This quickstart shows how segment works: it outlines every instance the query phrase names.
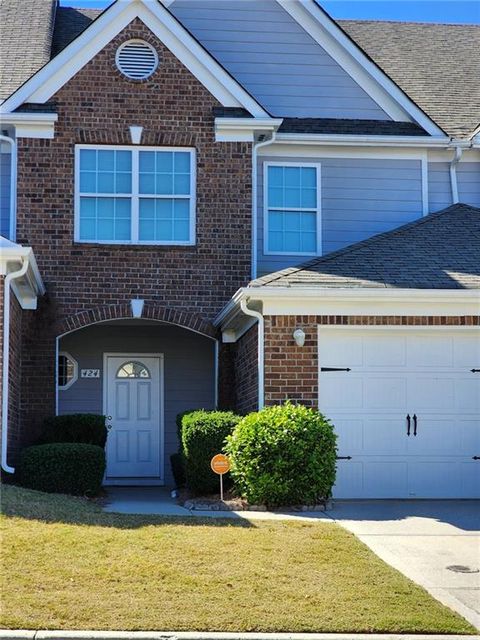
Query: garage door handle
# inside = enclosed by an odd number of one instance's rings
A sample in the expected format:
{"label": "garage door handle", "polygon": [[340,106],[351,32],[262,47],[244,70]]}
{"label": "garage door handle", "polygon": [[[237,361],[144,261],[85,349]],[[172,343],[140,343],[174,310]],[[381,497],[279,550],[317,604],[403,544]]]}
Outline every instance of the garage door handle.
{"label": "garage door handle", "polygon": [[413,435],[416,436],[417,434],[417,417],[415,413],[413,416],[414,426],[414,430]]}
{"label": "garage door handle", "polygon": [[407,425],[407,436],[410,436],[411,420],[411,418],[409,414],[408,413],[406,417]]}

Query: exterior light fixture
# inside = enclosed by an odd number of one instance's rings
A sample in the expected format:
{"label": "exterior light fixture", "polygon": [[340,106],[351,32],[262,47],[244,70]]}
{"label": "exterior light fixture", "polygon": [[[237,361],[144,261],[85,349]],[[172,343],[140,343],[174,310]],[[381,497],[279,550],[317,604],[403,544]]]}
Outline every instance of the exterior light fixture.
{"label": "exterior light fixture", "polygon": [[293,333],[293,337],[297,346],[302,347],[304,346],[305,340],[305,333],[301,328],[297,328]]}
{"label": "exterior light fixture", "polygon": [[143,310],[144,304],[144,300],[140,299],[132,299],[131,302],[131,306],[132,316],[137,319],[142,317]]}

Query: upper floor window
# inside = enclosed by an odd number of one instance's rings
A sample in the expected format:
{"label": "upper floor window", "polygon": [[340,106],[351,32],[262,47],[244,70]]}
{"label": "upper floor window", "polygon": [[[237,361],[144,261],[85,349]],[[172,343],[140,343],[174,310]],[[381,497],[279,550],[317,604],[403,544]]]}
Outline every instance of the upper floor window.
{"label": "upper floor window", "polygon": [[314,255],[321,253],[320,186],[320,165],[314,164],[266,163],[265,168],[265,199],[264,203],[265,211],[265,227],[264,250],[265,254],[283,254]]}
{"label": "upper floor window", "polygon": [[75,240],[81,242],[135,244],[189,245],[195,243],[195,150],[182,148],[108,147],[76,146],[76,197]]}

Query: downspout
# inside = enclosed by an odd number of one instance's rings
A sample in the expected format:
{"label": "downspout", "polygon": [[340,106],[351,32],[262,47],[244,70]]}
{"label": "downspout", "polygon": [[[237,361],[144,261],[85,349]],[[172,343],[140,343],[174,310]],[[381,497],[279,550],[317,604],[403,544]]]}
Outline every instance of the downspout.
{"label": "downspout", "polygon": [[10,240],[15,241],[16,237],[16,185],[17,181],[16,177],[17,161],[17,146],[15,140],[9,136],[0,135],[0,142],[5,142],[11,146],[10,170],[10,205],[9,230]]}
{"label": "downspout", "polygon": [[25,275],[29,266],[29,262],[28,257],[22,257],[22,267],[17,271],[9,273],[5,276],[4,307],[3,340],[3,361],[2,384],[2,422],[1,465],[2,469],[9,474],[13,474],[16,470],[8,464],[7,460],[8,440],[8,416],[9,386],[8,382],[9,378],[9,348],[10,326],[10,282]]}
{"label": "downspout", "polygon": [[257,152],[260,148],[273,144],[276,139],[276,131],[273,131],[270,138],[262,142],[253,145],[252,156],[252,245],[251,268],[251,278],[254,279],[257,277],[257,248],[258,229],[257,206],[257,161],[258,157]]}
{"label": "downspout", "polygon": [[463,150],[462,146],[455,146],[454,156],[450,164],[450,175],[452,198],[452,204],[460,203],[459,202],[458,185],[456,168],[462,156]]}
{"label": "downspout", "polygon": [[241,309],[244,314],[256,318],[258,321],[258,357],[257,361],[258,375],[258,405],[261,410],[264,406],[264,316],[259,312],[248,308],[246,299],[241,299],[240,304]]}

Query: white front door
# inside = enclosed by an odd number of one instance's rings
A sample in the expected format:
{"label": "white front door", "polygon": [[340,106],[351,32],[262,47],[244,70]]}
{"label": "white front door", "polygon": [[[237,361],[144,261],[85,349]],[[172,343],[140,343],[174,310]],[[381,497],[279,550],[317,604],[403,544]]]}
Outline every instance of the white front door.
{"label": "white front door", "polygon": [[480,455],[480,371],[480,332],[476,329],[323,328],[319,327],[319,409],[331,419],[338,435],[339,457],[334,497],[344,498],[480,498],[480,460],[475,458]]}
{"label": "white front door", "polygon": [[106,484],[157,484],[163,482],[163,464],[162,439],[163,432],[162,383],[162,356],[155,356],[106,354],[105,359],[105,411],[109,428],[106,451],[107,457]]}

